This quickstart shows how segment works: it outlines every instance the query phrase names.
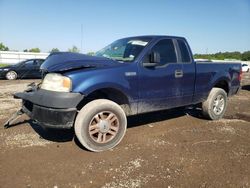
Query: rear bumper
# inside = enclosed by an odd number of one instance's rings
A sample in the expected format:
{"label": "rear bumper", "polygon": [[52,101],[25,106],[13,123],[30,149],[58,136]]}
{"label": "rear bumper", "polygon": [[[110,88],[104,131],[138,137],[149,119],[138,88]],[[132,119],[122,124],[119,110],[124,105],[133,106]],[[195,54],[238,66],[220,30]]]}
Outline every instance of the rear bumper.
{"label": "rear bumper", "polygon": [[56,92],[44,90],[41,89],[36,91],[28,92],[17,93],[13,96],[23,100],[23,110],[31,119],[35,121],[40,125],[44,127],[53,128],[58,128],[62,129],[69,128],[73,127],[75,118],[77,113],[77,106],[84,97],[79,93],[70,93]]}

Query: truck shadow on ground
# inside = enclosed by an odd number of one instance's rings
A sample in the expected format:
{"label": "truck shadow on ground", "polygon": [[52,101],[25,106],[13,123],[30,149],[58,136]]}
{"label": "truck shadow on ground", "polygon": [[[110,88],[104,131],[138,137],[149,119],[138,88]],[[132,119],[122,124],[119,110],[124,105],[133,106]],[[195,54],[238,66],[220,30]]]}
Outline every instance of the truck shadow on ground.
{"label": "truck shadow on ground", "polygon": [[241,89],[244,90],[250,91],[250,85],[244,85],[244,87],[243,85]]}
{"label": "truck shadow on ground", "polygon": [[198,107],[193,106],[189,106],[187,107],[183,107],[166,110],[158,111],[144,114],[128,117],[128,128],[130,128],[139,126],[147,124],[154,123],[171,119],[177,118],[182,116],[189,115],[196,118],[200,118],[203,119],[202,115],[201,114],[201,109]]}
{"label": "truck shadow on ground", "polygon": [[[128,117],[128,128],[131,128],[147,124],[154,123],[171,119],[177,118],[182,116],[189,115],[198,118],[202,118],[200,110],[196,107],[187,107],[183,108],[178,108],[174,109],[155,112],[143,114],[135,116],[132,116]],[[75,136],[73,128],[71,129],[66,129],[62,130],[60,129],[56,129],[44,128],[37,124],[31,120],[26,120],[24,121],[16,124],[12,126],[15,126],[24,123],[29,123],[35,132],[40,135],[41,138],[44,139],[55,142],[66,142],[74,140],[77,145],[81,148],[84,149],[79,142]]]}
{"label": "truck shadow on ground", "polygon": [[51,141],[56,142],[63,142],[72,141],[74,137],[74,133],[73,129],[58,129],[46,128],[42,127],[31,120],[30,120],[29,124],[30,124],[34,131],[39,134],[41,138]]}

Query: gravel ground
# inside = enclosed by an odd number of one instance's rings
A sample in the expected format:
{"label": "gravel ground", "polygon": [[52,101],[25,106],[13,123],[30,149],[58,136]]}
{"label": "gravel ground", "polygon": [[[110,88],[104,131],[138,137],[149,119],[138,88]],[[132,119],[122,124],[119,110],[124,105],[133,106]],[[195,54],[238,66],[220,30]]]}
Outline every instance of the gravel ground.
{"label": "gravel ground", "polygon": [[[89,152],[82,148],[74,137],[73,131],[45,130],[34,124],[24,115],[20,120],[20,124],[5,130],[1,125],[0,130],[0,187],[49,187],[53,188],[68,187],[101,187],[105,188],[118,187],[132,188],[137,187],[165,187],[169,188],[178,187],[250,187],[250,88],[250,73],[243,75],[242,89],[238,95],[230,98],[228,108],[224,119],[216,121],[209,121],[202,118],[197,110],[190,108],[183,110],[176,109],[142,115],[129,118],[129,127],[123,141],[115,148],[109,151],[98,153]],[[12,99],[12,93],[24,90],[27,84],[37,80],[8,81],[0,80],[0,124],[4,123],[11,114],[20,107],[20,101]]]}

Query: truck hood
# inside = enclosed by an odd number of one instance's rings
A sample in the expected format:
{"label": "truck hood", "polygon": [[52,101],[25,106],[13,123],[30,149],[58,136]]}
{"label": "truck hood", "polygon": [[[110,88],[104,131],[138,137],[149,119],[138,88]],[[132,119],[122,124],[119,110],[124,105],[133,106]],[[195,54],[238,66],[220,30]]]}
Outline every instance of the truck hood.
{"label": "truck hood", "polygon": [[66,52],[57,52],[55,53],[51,53],[47,58],[43,64],[42,64],[40,69],[43,71],[48,72],[65,72],[78,69],[94,68],[109,67],[118,66],[123,64],[119,62],[114,60],[103,57],[99,57],[86,55],[78,53]]}

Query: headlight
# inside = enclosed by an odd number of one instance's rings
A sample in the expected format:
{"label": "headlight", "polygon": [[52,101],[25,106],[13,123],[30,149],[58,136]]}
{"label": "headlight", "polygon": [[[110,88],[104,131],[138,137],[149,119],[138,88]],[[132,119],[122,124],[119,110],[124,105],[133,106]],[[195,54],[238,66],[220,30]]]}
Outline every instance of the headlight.
{"label": "headlight", "polygon": [[71,79],[65,76],[60,75],[62,74],[52,73],[48,73],[43,80],[41,85],[41,89],[45,89],[46,90],[62,92],[67,92],[71,91],[72,87],[72,83]]}

